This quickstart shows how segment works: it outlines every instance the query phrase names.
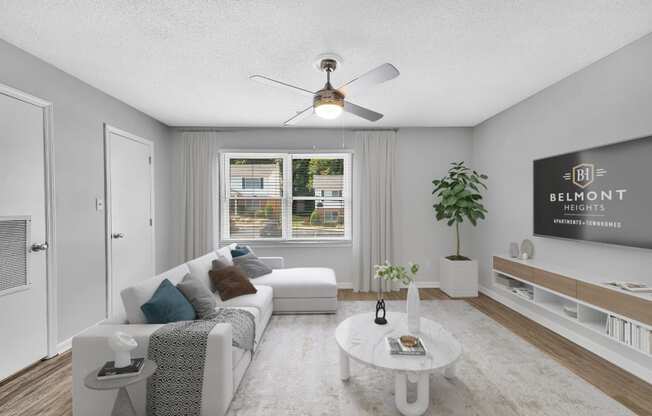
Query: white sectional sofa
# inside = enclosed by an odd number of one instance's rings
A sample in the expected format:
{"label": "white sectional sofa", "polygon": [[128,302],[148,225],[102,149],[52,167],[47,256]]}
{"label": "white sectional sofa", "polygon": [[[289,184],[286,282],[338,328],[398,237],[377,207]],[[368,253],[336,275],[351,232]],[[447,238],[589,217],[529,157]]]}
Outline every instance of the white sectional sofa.
{"label": "white sectional sofa", "polygon": [[[217,252],[212,252],[122,290],[121,294],[125,310],[125,315],[113,317],[73,338],[72,345],[73,377],[73,416],[110,416],[116,391],[96,391],[85,388],[83,381],[85,376],[113,357],[107,339],[117,331],[127,332],[136,338],[138,345],[132,356],[147,356],[149,336],[163,325],[157,324],[147,324],[140,308],[152,295],[161,282],[166,278],[176,285],[188,273],[199,278],[208,284],[208,274],[213,260],[218,258]],[[256,323],[256,342],[260,341],[273,313],[335,313],[337,308],[337,291],[334,271],[324,268],[285,268],[281,257],[262,258],[273,269],[272,273],[251,280],[258,292],[223,301],[216,295],[218,307],[235,307],[248,310],[254,315]],[[236,390],[252,359],[251,353],[231,346],[231,324],[217,324],[209,334],[207,343],[202,402],[202,416],[224,416]],[[129,393],[139,415],[145,415],[146,395],[146,383],[142,382],[128,387]]]}

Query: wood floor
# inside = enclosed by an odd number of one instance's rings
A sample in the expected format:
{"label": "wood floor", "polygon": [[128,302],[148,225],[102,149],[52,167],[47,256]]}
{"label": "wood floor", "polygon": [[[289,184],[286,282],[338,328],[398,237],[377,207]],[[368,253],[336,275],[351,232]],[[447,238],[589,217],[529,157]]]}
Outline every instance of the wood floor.
{"label": "wood floor", "polygon": [[47,416],[72,415],[72,372],[71,353],[67,352],[49,360],[41,362],[4,381],[0,385],[0,416],[31,416],[42,415]]}
{"label": "wood floor", "polygon": [[[641,416],[652,416],[652,386],[597,356],[486,296],[465,300],[473,306],[556,360],[562,365],[600,390]],[[53,359],[39,363],[6,381],[0,383],[0,416],[6,416],[68,416],[72,414],[71,386],[71,353],[66,353]],[[377,295],[369,293],[357,293],[350,290],[340,290],[337,297],[341,300],[375,300]],[[449,299],[446,295],[437,289],[420,289],[420,295],[422,300]],[[388,300],[405,300],[406,290],[399,292],[386,293],[384,297]]]}

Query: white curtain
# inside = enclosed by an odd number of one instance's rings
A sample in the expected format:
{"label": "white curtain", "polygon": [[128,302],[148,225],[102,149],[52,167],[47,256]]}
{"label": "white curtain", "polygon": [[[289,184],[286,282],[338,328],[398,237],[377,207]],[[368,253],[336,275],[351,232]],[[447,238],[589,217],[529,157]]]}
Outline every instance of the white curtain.
{"label": "white curtain", "polygon": [[[354,247],[357,263],[357,272],[354,276],[353,287],[355,291],[379,291],[381,282],[373,278],[374,270],[374,265],[383,263],[387,260],[394,261],[394,223],[393,219],[395,184],[396,131],[375,130],[375,131],[358,131],[355,138],[356,180],[353,193],[356,197],[356,231],[354,235]],[[396,284],[391,285],[383,284],[383,290],[397,290],[400,285]]]}
{"label": "white curtain", "polygon": [[208,252],[215,247],[214,237],[219,226],[218,218],[213,219],[219,193],[217,182],[218,156],[220,141],[218,133],[214,132],[183,132],[181,140],[175,143],[177,157],[175,170],[177,183],[176,188],[178,192],[175,198],[177,205],[179,225],[176,235],[180,242],[178,249],[180,258],[185,261],[198,257]]}

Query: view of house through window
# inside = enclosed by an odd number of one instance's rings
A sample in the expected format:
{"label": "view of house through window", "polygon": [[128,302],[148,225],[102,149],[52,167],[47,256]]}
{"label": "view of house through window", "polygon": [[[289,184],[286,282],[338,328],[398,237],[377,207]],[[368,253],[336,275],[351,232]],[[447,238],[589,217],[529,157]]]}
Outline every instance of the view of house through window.
{"label": "view of house through window", "polygon": [[299,238],[344,237],[344,231],[345,206],[342,194],[344,187],[344,159],[339,158],[323,159],[313,157],[309,158],[292,158],[292,235]]}
{"label": "view of house through window", "polygon": [[221,200],[222,240],[350,240],[350,208],[351,166],[349,154],[288,154],[250,153],[223,153],[222,158],[222,179]]}

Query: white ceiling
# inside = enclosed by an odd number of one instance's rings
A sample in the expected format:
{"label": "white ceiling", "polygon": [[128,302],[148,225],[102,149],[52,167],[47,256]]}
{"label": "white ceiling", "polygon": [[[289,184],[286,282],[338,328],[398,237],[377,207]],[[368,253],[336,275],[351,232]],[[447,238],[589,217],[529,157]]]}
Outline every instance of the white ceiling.
{"label": "white ceiling", "polygon": [[432,0],[409,1],[387,0],[289,0],[265,1],[235,0],[167,0],[152,2],[125,0],[96,1],[84,0],[0,0],[0,37],[117,98],[170,125],[253,126],[275,126],[311,103],[305,97],[249,81],[248,74],[260,73],[311,89],[320,88],[324,77],[311,66],[319,53],[334,51],[344,58],[344,65],[334,75],[336,86],[384,62],[391,62],[402,72],[400,77],[350,100],[385,114],[377,124],[347,116],[329,123],[312,118],[305,126],[472,126],[652,31],[652,0]]}

